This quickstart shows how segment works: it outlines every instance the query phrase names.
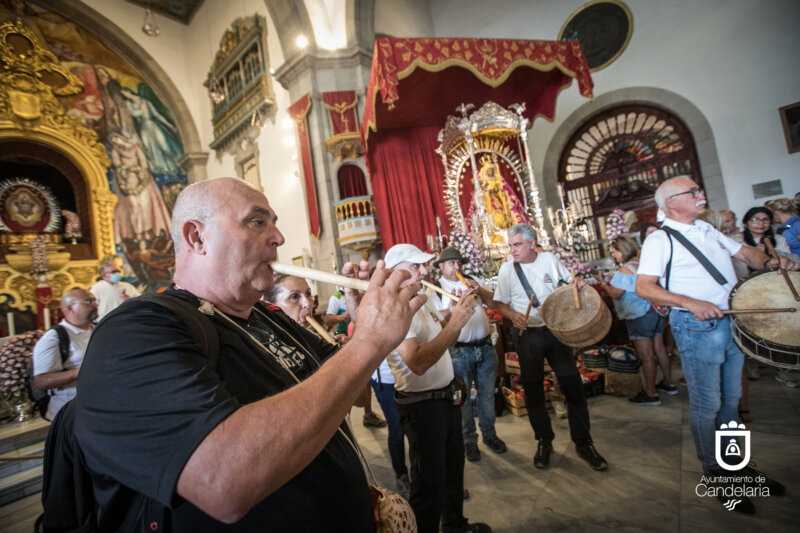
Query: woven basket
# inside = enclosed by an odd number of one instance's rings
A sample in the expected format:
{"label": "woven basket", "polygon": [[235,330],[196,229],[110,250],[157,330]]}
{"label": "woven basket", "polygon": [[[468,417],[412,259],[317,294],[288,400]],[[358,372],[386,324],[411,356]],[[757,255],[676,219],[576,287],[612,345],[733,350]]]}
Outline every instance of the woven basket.
{"label": "woven basket", "polygon": [[555,290],[544,302],[541,309],[541,318],[556,338],[567,346],[579,348],[596,344],[607,334],[610,329],[612,321],[612,314],[596,290],[586,285],[579,291],[581,304],[581,309],[575,307],[572,285],[566,285]]}

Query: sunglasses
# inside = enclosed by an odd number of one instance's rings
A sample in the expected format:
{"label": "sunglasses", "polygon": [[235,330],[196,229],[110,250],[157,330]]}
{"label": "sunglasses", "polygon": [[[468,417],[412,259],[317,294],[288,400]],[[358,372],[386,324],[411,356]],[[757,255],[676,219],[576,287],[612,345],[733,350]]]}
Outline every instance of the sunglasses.
{"label": "sunglasses", "polygon": [[702,194],[704,194],[704,190],[702,188],[694,187],[686,191],[679,193],[674,194],[668,197],[668,198],[672,198],[683,195],[688,194],[690,194],[695,198],[699,197]]}

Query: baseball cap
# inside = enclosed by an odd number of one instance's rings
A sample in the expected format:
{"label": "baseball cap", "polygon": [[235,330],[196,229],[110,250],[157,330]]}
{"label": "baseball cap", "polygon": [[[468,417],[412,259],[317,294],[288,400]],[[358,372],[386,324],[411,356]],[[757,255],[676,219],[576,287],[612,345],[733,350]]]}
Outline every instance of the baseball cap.
{"label": "baseball cap", "polygon": [[402,243],[392,246],[385,255],[384,260],[387,268],[392,268],[403,262],[408,262],[418,264],[426,263],[432,259],[434,255],[423,252],[414,245]]}

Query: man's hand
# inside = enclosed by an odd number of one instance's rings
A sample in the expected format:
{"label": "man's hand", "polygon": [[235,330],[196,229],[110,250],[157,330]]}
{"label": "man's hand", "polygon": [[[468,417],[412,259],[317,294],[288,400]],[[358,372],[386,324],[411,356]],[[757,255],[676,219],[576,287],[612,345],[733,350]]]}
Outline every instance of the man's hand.
{"label": "man's hand", "polygon": [[528,325],[528,321],[524,314],[517,312],[513,312],[512,318],[512,322],[513,326],[521,330],[525,330]]}
{"label": "man's hand", "polygon": [[715,318],[721,318],[724,316],[722,310],[715,305],[709,302],[701,300],[692,300],[686,304],[686,308],[700,320],[707,320]]}
{"label": "man's hand", "polygon": [[447,324],[453,324],[453,326],[459,330],[465,326],[475,311],[474,299],[471,297],[474,293],[473,290],[464,290],[460,296],[459,300],[452,308],[450,318]]}
{"label": "man's hand", "polygon": [[582,277],[574,276],[571,281],[570,283],[576,285],[576,286],[579,290],[586,285],[586,282]]}
{"label": "man's hand", "polygon": [[784,256],[778,256],[780,261],[779,266],[783,269],[789,271],[796,271],[800,270],[800,263],[792,261],[788,258]]}
{"label": "man's hand", "polygon": [[[375,353],[385,355],[400,344],[407,333],[414,315],[425,302],[427,297],[423,294],[418,294],[421,287],[419,282],[407,283],[411,275],[405,270],[394,271],[384,268],[385,263],[380,260],[370,281],[369,289],[364,293],[358,306],[357,325],[351,342],[365,343],[374,347]],[[347,263],[341,271],[346,275],[354,273],[351,263]],[[359,275],[369,271],[362,266],[358,272]]]}
{"label": "man's hand", "polygon": [[345,312],[338,315],[336,317],[338,322],[344,322],[349,320],[349,314],[346,312]]}

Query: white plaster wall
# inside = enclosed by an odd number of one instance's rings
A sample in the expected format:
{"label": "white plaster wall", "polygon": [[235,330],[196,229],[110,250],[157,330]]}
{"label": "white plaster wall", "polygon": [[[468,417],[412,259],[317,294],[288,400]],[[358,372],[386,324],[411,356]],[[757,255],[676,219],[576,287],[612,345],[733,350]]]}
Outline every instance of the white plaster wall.
{"label": "white plaster wall", "polygon": [[[697,106],[711,125],[717,148],[729,206],[739,215],[771,198],[754,199],[751,184],[780,178],[785,197],[800,191],[800,153],[788,154],[777,108],[800,100],[800,71],[796,54],[800,44],[797,22],[800,18],[800,2],[793,0],[660,0],[625,0],[635,19],[633,35],[627,49],[614,63],[593,75],[596,96],[625,87],[658,87],[679,94]],[[582,0],[498,0],[491,2],[468,0],[431,0],[435,36],[458,36],[555,40],[566,19],[586,1]],[[579,95],[576,83],[559,95],[554,123],[539,119],[533,126],[531,146],[535,174],[541,176],[545,152],[558,125],[587,100]],[[556,176],[544,176],[549,181]]]}
{"label": "white plaster wall", "polygon": [[375,33],[395,37],[429,37],[434,35],[434,26],[431,17],[431,0],[375,0]]}
{"label": "white plaster wall", "polygon": [[[284,61],[275,29],[263,0],[241,0],[234,2],[223,0],[206,0],[187,26],[155,13],[156,21],[162,32],[158,38],[151,38],[140,32],[145,10],[122,0],[82,0],[88,5],[112,21],[144,48],[169,75],[189,108],[203,144],[210,153],[207,166],[208,177],[236,176],[234,157],[228,154],[219,158],[207,147],[212,140],[211,107],[204,82],[223,33],[237,17],[258,13],[268,20],[268,45],[270,65],[277,69]],[[277,113],[274,124],[270,121],[257,138],[262,186],[279,218],[279,227],[286,239],[286,244],[279,249],[279,261],[291,263],[291,258],[303,255],[303,249],[309,249],[308,227],[302,182],[295,174],[298,168],[295,156],[296,148],[284,146],[284,136],[296,137],[292,131],[287,132],[280,126],[290,104],[288,92],[274,82]]]}

